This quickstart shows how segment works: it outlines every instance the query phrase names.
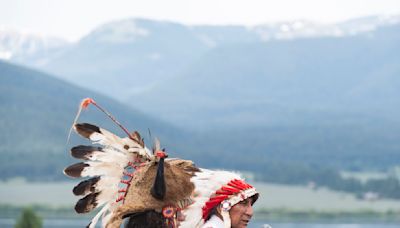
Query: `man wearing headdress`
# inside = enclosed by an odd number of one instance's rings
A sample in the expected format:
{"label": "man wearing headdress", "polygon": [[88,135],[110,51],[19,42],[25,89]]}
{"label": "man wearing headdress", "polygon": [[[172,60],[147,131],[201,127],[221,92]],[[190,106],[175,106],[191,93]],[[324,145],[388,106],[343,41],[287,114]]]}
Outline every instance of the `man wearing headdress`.
{"label": "man wearing headdress", "polygon": [[[246,227],[250,221],[253,215],[253,205],[257,199],[258,195],[253,196],[243,200],[232,206],[229,210],[229,217],[232,228],[239,228]],[[226,210],[223,204],[221,204],[214,208],[210,214],[209,218],[203,226],[203,228],[224,228],[224,223],[223,217],[221,214],[221,210]]]}

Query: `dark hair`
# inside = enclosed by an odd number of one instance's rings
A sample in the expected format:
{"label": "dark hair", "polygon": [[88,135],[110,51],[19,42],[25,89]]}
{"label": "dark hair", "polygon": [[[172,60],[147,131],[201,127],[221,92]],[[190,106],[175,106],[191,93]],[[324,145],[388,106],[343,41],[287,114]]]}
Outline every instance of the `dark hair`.
{"label": "dark hair", "polygon": [[208,221],[212,216],[217,214],[218,213],[217,208],[219,206],[215,206],[217,207],[212,208],[209,214],[205,220],[206,221]]}
{"label": "dark hair", "polygon": [[166,227],[164,219],[162,215],[162,213],[154,211],[155,210],[148,210],[150,211],[141,212],[127,215],[126,218],[128,218],[127,222],[126,222],[124,227],[127,228],[150,228],[148,227],[155,228],[162,228]]}
{"label": "dark hair", "polygon": [[253,199],[252,200],[252,203],[250,204],[254,205],[254,203],[258,200],[259,196],[259,193],[257,193],[249,198]]}

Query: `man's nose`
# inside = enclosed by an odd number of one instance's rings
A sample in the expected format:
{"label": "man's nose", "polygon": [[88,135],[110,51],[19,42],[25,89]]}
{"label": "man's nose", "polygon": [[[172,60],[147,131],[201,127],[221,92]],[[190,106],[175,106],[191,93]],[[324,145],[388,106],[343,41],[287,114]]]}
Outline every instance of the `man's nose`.
{"label": "man's nose", "polygon": [[247,215],[251,217],[253,214],[253,208],[251,204],[249,204],[246,209],[246,213],[245,211],[246,215]]}

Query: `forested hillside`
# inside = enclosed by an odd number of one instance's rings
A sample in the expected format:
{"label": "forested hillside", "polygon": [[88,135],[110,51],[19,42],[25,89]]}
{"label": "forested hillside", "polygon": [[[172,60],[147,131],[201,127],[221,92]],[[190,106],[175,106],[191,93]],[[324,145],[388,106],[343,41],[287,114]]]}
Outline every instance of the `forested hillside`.
{"label": "forested hillside", "polygon": [[[133,131],[137,129],[147,134],[149,128],[156,135],[163,139],[167,145],[180,134],[176,128],[136,111],[100,94],[77,87],[48,75],[40,72],[0,61],[0,127],[1,131],[0,144],[0,175],[1,179],[17,176],[24,176],[30,179],[62,179],[62,168],[72,161],[69,157],[69,149],[73,143],[81,143],[74,134],[71,141],[67,144],[67,137],[80,101],[86,97],[92,97],[105,107],[114,113],[120,121]],[[110,121],[95,109],[89,107],[89,111],[83,113],[81,121],[87,121],[111,129],[120,135],[125,137],[122,131],[114,126]]]}

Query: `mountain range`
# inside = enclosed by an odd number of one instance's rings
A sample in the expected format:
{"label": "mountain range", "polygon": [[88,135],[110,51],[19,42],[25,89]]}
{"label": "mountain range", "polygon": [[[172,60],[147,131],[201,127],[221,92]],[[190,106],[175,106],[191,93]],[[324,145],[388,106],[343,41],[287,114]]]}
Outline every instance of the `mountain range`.
{"label": "mountain range", "polygon": [[160,84],[152,89],[126,100],[141,97],[139,105],[148,113],[161,112],[163,118],[172,122],[201,127],[207,124],[215,126],[238,125],[269,125],[291,123],[314,124],[321,122],[330,122],[347,121],[347,116],[375,119],[398,122],[400,87],[398,76],[400,72],[399,54],[400,50],[400,24],[377,29],[374,33],[342,38],[319,38],[261,43],[246,43],[217,47],[207,53],[173,80],[169,80]]}
{"label": "mountain range", "polygon": [[[334,122],[340,120],[345,122],[356,116],[373,119],[379,118],[396,122],[399,113],[397,96],[399,65],[398,61],[400,29],[398,17],[384,18],[369,17],[321,28],[314,24],[301,21],[248,28],[241,26],[187,26],[177,23],[135,19],[112,22],[99,27],[78,42],[58,52],[56,56],[48,55],[48,63],[37,68],[77,85],[102,93],[147,113],[154,114],[164,120],[184,127],[203,128],[210,126],[243,125],[253,124],[258,125],[313,122],[326,121]],[[325,113],[332,113],[335,119],[331,120]],[[266,30],[271,38],[265,39],[266,32],[259,32]]]}
{"label": "mountain range", "polygon": [[[111,22],[97,28],[77,43],[62,45],[48,53],[37,51],[32,58],[8,59],[24,66],[0,62],[2,129],[13,129],[1,141],[3,153],[15,162],[20,154],[27,157],[25,167],[29,161],[38,161],[38,170],[48,169],[53,173],[66,163],[67,158],[59,159],[59,153],[65,153],[64,142],[79,100],[92,95],[130,126],[145,132],[149,127],[174,154],[193,160],[206,167],[221,167],[258,172],[267,166],[279,168],[307,165],[356,170],[371,169],[383,169],[400,164],[398,136],[400,128],[399,116],[400,30],[398,17],[385,18],[369,17],[328,26],[321,26],[301,21],[251,27],[235,26],[188,26],[171,22],[133,19]],[[5,164],[3,170],[6,176],[18,173],[12,164]],[[97,123],[108,123],[104,117],[96,116],[87,118]],[[40,166],[41,162],[52,158],[53,166]],[[25,135],[29,135],[29,139],[21,140]],[[26,69],[26,65],[36,69]]]}
{"label": "mountain range", "polygon": [[[19,50],[27,48],[17,46],[14,51],[10,49],[0,40],[0,48],[5,46],[9,53],[17,52],[17,57],[9,59],[14,62],[37,68],[83,87],[102,91],[102,93],[124,102],[128,101],[132,96],[139,95],[146,91],[155,90],[166,81],[178,79],[194,65],[208,57],[208,53],[217,52],[219,48],[228,48],[232,46],[252,44],[261,48],[272,41],[279,51],[279,41],[291,41],[295,42],[299,39],[306,39],[317,40],[325,38],[350,38],[354,36],[371,36],[379,29],[398,24],[400,20],[400,16],[392,16],[390,17],[369,17],[356,19],[337,24],[323,25],[301,20],[260,25],[250,27],[240,26],[191,26],[165,21],[156,21],[144,19],[129,19],[107,23],[95,29],[76,43],[59,45],[51,45],[47,48],[38,48],[31,56],[18,54]],[[312,40],[308,45],[312,48]],[[27,36],[25,40],[32,40]],[[234,53],[240,55],[247,53]],[[225,67],[220,64],[219,68]]]}

